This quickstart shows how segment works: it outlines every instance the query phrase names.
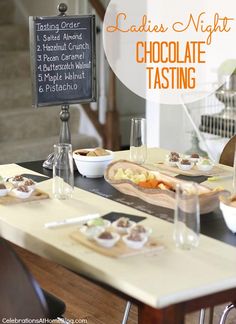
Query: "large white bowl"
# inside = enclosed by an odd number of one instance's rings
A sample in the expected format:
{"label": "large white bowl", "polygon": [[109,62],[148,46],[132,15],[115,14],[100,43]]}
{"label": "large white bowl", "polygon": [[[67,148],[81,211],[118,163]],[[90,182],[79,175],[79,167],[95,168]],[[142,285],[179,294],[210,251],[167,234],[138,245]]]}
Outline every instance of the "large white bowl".
{"label": "large white bowl", "polygon": [[77,150],[73,152],[73,157],[77,168],[80,174],[86,177],[91,178],[95,178],[102,177],[104,176],[104,172],[107,166],[112,160],[113,159],[113,155],[112,151],[106,150],[106,151],[110,153],[109,155],[99,156],[82,156],[74,153],[76,152],[83,151],[85,151],[83,150],[90,151],[95,149],[80,149],[82,150]]}
{"label": "large white bowl", "polygon": [[225,222],[228,228],[234,233],[236,233],[236,207],[231,206],[226,204],[222,201],[220,201],[220,208],[222,212]]}

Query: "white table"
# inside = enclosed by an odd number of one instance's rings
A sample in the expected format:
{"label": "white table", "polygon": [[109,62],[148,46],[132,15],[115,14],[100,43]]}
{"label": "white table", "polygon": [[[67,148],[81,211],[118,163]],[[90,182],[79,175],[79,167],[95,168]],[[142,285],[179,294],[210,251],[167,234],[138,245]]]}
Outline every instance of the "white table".
{"label": "white table", "polygon": [[[139,304],[139,323],[183,323],[183,317],[185,313],[224,302],[236,300],[236,248],[202,235],[200,239],[200,245],[196,250],[186,251],[176,249],[172,240],[173,225],[167,222],[129,207],[75,187],[73,199],[66,201],[51,199],[9,206],[0,206],[0,232],[3,237],[24,248],[39,255],[50,259],[80,274],[109,286],[135,299]],[[111,211],[147,216],[144,224],[153,228],[153,235],[163,243],[165,248],[154,255],[142,255],[125,258],[115,259],[101,255],[77,243],[70,238],[70,233],[74,231],[76,227],[66,227],[54,229],[44,229],[44,224],[48,222],[97,212],[103,215]],[[35,173],[16,165],[0,165],[0,175],[9,176],[22,173]],[[149,151],[150,162],[161,159],[166,152],[158,149]],[[39,184],[39,188],[51,194],[52,180],[50,179]],[[123,158],[127,157],[128,152],[116,153],[116,158]],[[223,185],[230,187],[230,183],[226,180]]]}

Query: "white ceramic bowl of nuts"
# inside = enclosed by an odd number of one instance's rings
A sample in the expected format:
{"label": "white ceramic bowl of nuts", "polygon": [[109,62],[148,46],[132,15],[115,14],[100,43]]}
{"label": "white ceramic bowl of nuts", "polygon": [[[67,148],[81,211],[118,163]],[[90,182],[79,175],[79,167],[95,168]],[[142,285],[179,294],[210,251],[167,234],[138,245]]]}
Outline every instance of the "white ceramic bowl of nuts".
{"label": "white ceramic bowl of nuts", "polygon": [[108,164],[112,161],[113,157],[113,155],[112,151],[107,150],[100,148],[96,148],[98,149],[79,149],[74,151],[73,153],[73,157],[77,168],[80,174],[86,177],[91,178],[97,178],[102,177],[104,176],[104,172]]}

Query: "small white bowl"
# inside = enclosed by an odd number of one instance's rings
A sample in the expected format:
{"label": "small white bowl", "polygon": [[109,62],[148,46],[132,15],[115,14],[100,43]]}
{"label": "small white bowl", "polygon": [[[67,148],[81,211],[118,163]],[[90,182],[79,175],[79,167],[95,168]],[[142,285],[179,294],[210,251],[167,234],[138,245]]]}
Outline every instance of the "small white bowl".
{"label": "small white bowl", "polygon": [[200,158],[190,158],[192,157],[189,158],[191,162],[195,164],[199,162]]}
{"label": "small white bowl", "polygon": [[196,165],[198,169],[198,170],[206,172],[211,170],[214,166],[214,163],[212,161],[208,160],[209,162],[209,164],[203,164],[203,161],[205,160],[199,160],[199,161]]}
{"label": "small white bowl", "polygon": [[110,248],[114,246],[119,240],[120,239],[120,235],[117,233],[113,233],[113,232],[111,233],[113,238],[111,239],[105,239],[99,238],[99,236],[100,234],[95,236],[94,238],[97,243],[101,246],[106,248]]}
{"label": "small white bowl", "polygon": [[130,240],[128,239],[129,235],[129,234],[122,237],[122,238],[124,242],[129,248],[134,249],[141,249],[144,245],[147,242],[148,238],[147,236],[142,236],[141,235],[142,239],[141,241],[136,241]]}
{"label": "small white bowl", "polygon": [[234,233],[236,233],[236,205],[235,207],[230,205],[228,205],[225,203],[220,199],[220,208],[222,212],[225,222],[228,228]]}
{"label": "small white bowl", "polygon": [[6,188],[7,189],[0,189],[0,197],[1,197],[5,196],[9,193],[10,189]]}
{"label": "small white bowl", "polygon": [[15,188],[22,184],[22,182],[23,182],[27,179],[23,177],[23,180],[19,181],[12,180],[15,178],[13,177],[12,177],[8,179],[8,182],[12,184]]}
{"label": "small white bowl", "polygon": [[97,236],[101,234],[104,230],[104,228],[96,226],[87,226],[85,225],[80,228],[80,232],[84,235],[90,240],[93,240],[95,236]]}
{"label": "small white bowl", "polygon": [[191,164],[187,165],[188,164],[182,164],[179,162],[178,161],[177,165],[179,169],[183,171],[187,171],[193,168],[194,164],[192,161]]}
{"label": "small white bowl", "polygon": [[[108,220],[107,220],[100,218],[96,218],[98,219],[94,219],[87,222],[87,225],[90,226],[98,227],[102,228],[106,228],[110,226],[111,224],[112,223]],[[102,223],[99,222],[101,221]]]}
{"label": "small white bowl", "polygon": [[32,185],[26,185],[25,182],[30,179],[25,179],[24,181],[19,183],[19,185],[23,185],[28,187],[28,189],[33,190],[35,190],[36,186],[36,185],[35,181]]}
{"label": "small white bowl", "polygon": [[30,197],[31,193],[32,195],[33,190],[31,189],[29,189],[29,192],[24,192],[20,191],[16,188],[12,190],[12,191],[16,197],[23,199],[25,199],[29,197]]}
{"label": "small white bowl", "polygon": [[[137,229],[137,231],[142,237],[144,236],[148,237],[150,236],[152,232],[152,228],[147,228],[149,227],[142,226],[145,231],[146,232],[139,232]],[[128,230],[129,235],[131,232],[135,231],[136,227],[138,230],[139,224],[136,224],[134,225],[130,228]]]}
{"label": "small white bowl", "polygon": [[178,162],[171,161],[168,159],[166,159],[164,163],[166,165],[172,167],[176,167]]}
{"label": "small white bowl", "polygon": [[[73,152],[73,157],[77,168],[80,174],[86,177],[91,178],[97,178],[102,177],[104,176],[104,172],[109,163],[112,161],[113,157],[113,152],[108,150],[106,150],[109,154],[110,155],[98,156],[85,156],[77,154],[76,153],[81,151],[81,152],[85,151],[85,148],[80,150],[77,150]],[[91,151],[95,149],[86,149],[86,152],[87,151]]]}
{"label": "small white bowl", "polygon": [[133,222],[135,221],[131,221],[129,220],[130,227],[129,225],[129,227],[125,227],[117,226],[117,224],[119,221],[119,219],[117,220],[112,223],[112,227],[114,227],[118,233],[123,234],[129,233],[128,232],[128,230],[137,223]]}

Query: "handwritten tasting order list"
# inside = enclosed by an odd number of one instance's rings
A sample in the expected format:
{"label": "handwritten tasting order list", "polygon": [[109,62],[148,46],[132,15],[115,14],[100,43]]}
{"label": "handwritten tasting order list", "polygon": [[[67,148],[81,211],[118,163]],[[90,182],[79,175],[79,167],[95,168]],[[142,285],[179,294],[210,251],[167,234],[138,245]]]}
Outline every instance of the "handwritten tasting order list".
{"label": "handwritten tasting order list", "polygon": [[34,21],[35,53],[35,60],[36,72],[35,70],[37,98],[40,103],[62,102],[67,100],[74,101],[86,101],[92,97],[92,82],[93,77],[92,73],[93,65],[93,46],[91,22],[92,16],[80,17],[47,18],[45,19],[37,17]]}

